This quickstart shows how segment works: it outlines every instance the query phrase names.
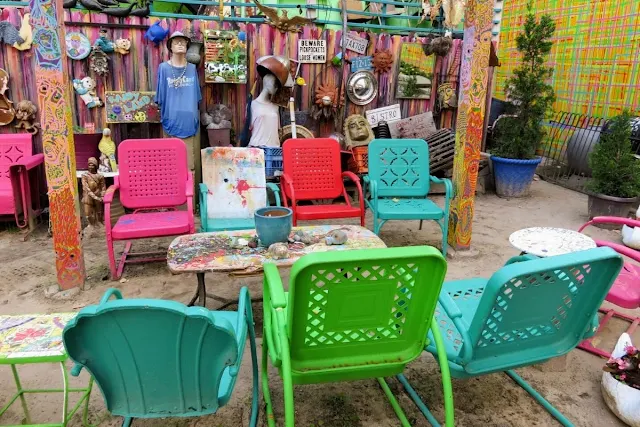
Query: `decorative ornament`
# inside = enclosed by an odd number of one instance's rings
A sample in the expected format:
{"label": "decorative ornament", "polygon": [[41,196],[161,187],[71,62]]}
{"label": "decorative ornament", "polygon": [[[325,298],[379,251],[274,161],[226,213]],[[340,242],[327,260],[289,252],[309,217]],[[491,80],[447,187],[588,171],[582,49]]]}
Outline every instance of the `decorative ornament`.
{"label": "decorative ornament", "polygon": [[420,16],[421,16],[420,20],[418,24],[419,24],[423,23],[426,19],[426,18],[431,16],[432,5],[431,4],[430,0],[422,0],[421,12]]}
{"label": "decorative ornament", "polygon": [[18,44],[24,43],[25,40],[21,37],[17,28],[13,26],[14,25],[7,21],[2,21],[0,24],[0,41],[12,46]]}
{"label": "decorative ornament", "polygon": [[126,17],[130,15],[135,5],[135,3],[131,3],[126,7],[110,7],[103,10],[102,13],[112,16],[119,17]]}
{"label": "decorative ornament", "polygon": [[389,72],[393,63],[393,57],[390,50],[383,50],[381,51],[377,51],[373,56],[372,64],[373,64],[376,73],[384,73]]}
{"label": "decorative ornament", "polygon": [[368,145],[374,138],[374,133],[367,119],[359,114],[352,114],[345,120],[344,125],[345,144],[348,149],[350,149],[354,147]]}
{"label": "decorative ornament", "polygon": [[202,41],[192,40],[190,44],[186,53],[186,58],[187,62],[197,65],[199,65],[201,61],[201,55],[200,53],[202,49],[204,44]]}
{"label": "decorative ornament", "polygon": [[40,126],[39,123],[35,123],[37,109],[36,105],[32,102],[28,100],[22,100],[17,105],[17,110],[15,114],[15,117],[18,122],[15,126],[15,128],[20,129],[24,129],[33,135],[37,134],[38,130]]}
{"label": "decorative ornament", "polygon": [[[311,139],[315,138],[314,133],[306,127],[296,124],[296,134],[297,138],[302,139]],[[292,125],[287,125],[279,129],[279,137],[281,144],[287,140],[293,138]]]}
{"label": "decorative ornament", "polygon": [[169,29],[165,30],[160,24],[161,21],[156,21],[146,32],[144,38],[152,42],[157,46],[169,35]]}
{"label": "decorative ornament", "polygon": [[[22,51],[27,50],[31,48],[33,39],[32,28],[30,24],[30,13],[25,13],[21,20],[21,26],[18,32],[18,36],[22,41],[17,41],[11,45],[17,50]],[[2,32],[0,29],[0,35]],[[0,22],[0,27],[2,24]]]}
{"label": "decorative ornament", "polygon": [[430,18],[432,22],[432,23],[436,21],[440,14],[440,8],[441,8],[443,4],[443,0],[437,0],[435,6],[432,6],[430,12]]}
{"label": "decorative ornament", "polygon": [[100,29],[99,34],[99,38],[94,42],[94,47],[98,47],[105,53],[113,53],[115,49],[115,45],[114,42],[108,39],[107,33],[106,29]]}
{"label": "decorative ornament", "polygon": [[232,116],[231,110],[225,105],[221,104],[216,104],[205,113],[201,113],[201,119],[202,125],[209,129],[230,129],[232,126],[231,120]]}
{"label": "decorative ornament", "polygon": [[279,30],[284,33],[285,32],[297,33],[302,31],[300,27],[313,23],[316,20],[300,16],[289,18],[287,10],[283,9],[280,16],[278,14],[278,10],[275,8],[264,6],[257,0],[253,0],[257,7],[265,16],[265,22],[271,26]]}
{"label": "decorative ornament", "polygon": [[81,98],[85,103],[88,108],[102,107],[103,103],[97,96],[95,91],[96,83],[94,79],[90,77],[85,77],[82,79],[74,79],[72,83],[74,88],[76,92]]}
{"label": "decorative ornament", "polygon": [[15,116],[15,110],[13,107],[13,102],[9,100],[5,93],[8,89],[9,75],[5,70],[0,68],[0,126],[6,125],[10,123],[14,120]]}
{"label": "decorative ornament", "polygon": [[104,8],[104,7],[101,3],[96,0],[79,0],[80,4],[85,8],[88,10],[98,11],[101,12]]}
{"label": "decorative ornament", "polygon": [[126,55],[129,53],[131,46],[131,40],[127,38],[120,38],[115,41],[115,47],[114,51],[122,55]]}
{"label": "decorative ornament", "polygon": [[452,83],[448,82],[439,85],[437,92],[437,104],[440,110],[448,109],[457,107],[457,95]]}
{"label": "decorative ornament", "polygon": [[456,28],[461,22],[464,16],[464,12],[466,4],[466,0],[442,0],[442,6],[444,11],[445,19],[445,28]]}
{"label": "decorative ornament", "polygon": [[104,128],[102,134],[103,135],[98,145],[98,148],[101,154],[100,157],[100,161],[99,172],[118,172],[118,167],[115,156],[116,150],[116,146],[115,142],[111,139],[111,130],[108,128]]}
{"label": "decorative ornament", "polygon": [[311,116],[316,120],[322,119],[327,120],[333,119],[335,121],[339,115],[339,111],[344,102],[344,92],[338,100],[338,86],[327,83],[318,84],[315,90],[315,101],[310,110]]}
{"label": "decorative ornament", "polygon": [[91,45],[89,40],[84,34],[77,32],[68,32],[65,37],[66,50],[67,56],[74,60],[82,60],[89,56],[91,52]]}
{"label": "decorative ornament", "polygon": [[369,71],[362,70],[350,75],[346,86],[347,94],[351,102],[357,105],[365,105],[370,103],[378,95],[378,83],[373,73]]}
{"label": "decorative ornament", "polygon": [[300,76],[298,76],[295,81],[298,86],[306,86],[306,82],[304,78]]}
{"label": "decorative ornament", "polygon": [[453,41],[451,37],[443,36],[445,37],[438,37],[434,39],[430,42],[430,50],[434,53],[439,56],[447,56],[452,47]]}
{"label": "decorative ornament", "polygon": [[103,52],[99,46],[94,46],[91,52],[90,57],[90,69],[100,76],[104,77],[109,73],[108,64],[108,58],[105,52]]}

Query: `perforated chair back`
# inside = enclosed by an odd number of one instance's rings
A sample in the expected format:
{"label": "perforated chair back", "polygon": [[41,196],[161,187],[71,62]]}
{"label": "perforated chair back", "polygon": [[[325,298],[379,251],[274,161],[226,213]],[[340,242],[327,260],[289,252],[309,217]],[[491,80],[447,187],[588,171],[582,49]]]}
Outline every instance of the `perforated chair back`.
{"label": "perforated chair back", "polygon": [[181,140],[176,138],[166,138],[164,139],[131,139],[122,141],[118,148],[120,196],[121,203],[127,208],[138,209],[164,207],[175,207],[186,203],[186,185],[188,172],[186,144]]}
{"label": "perforated chair back", "polygon": [[370,178],[377,182],[378,197],[424,197],[429,193],[430,185],[429,156],[429,148],[427,143],[420,139],[374,139],[368,146],[368,171]]}
{"label": "perforated chair back", "polygon": [[[292,179],[296,200],[302,200],[325,199],[336,198],[342,194],[343,186],[339,143],[335,139],[325,138],[318,138],[314,139],[290,139],[284,142],[283,147],[284,173]],[[287,197],[291,197],[288,186],[282,186]]]}
{"label": "perforated chair back", "polygon": [[23,159],[32,155],[32,134],[0,134],[0,189],[11,190],[12,186],[10,176],[10,167]]}

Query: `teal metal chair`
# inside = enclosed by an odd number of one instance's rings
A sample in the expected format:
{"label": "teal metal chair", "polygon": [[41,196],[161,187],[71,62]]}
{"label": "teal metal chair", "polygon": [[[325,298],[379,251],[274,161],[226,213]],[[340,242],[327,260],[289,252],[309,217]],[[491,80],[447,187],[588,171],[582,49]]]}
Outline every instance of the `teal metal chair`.
{"label": "teal metal chair", "polygon": [[262,382],[268,425],[272,427],[276,425],[269,388],[268,359],[277,367],[284,387],[285,427],[294,427],[294,408],[293,385],[350,381],[371,378],[376,378],[404,427],[411,425],[384,378],[401,373],[407,364],[421,355],[427,338],[427,330],[431,327],[435,347],[442,349],[440,363],[444,393],[446,427],[454,426],[453,404],[450,378],[442,340],[433,315],[446,270],[446,260],[434,247],[415,247],[355,250],[340,252],[312,253],[301,258],[291,267],[289,293],[285,293],[277,267],[268,263],[264,265],[264,337],[262,351]]}
{"label": "teal metal chair", "polygon": [[250,298],[247,288],[241,288],[238,311],[211,311],[201,307],[188,307],[178,302],[148,299],[123,299],[118,289],[109,289],[98,304],[84,308],[64,329],[63,340],[69,356],[75,363],[71,373],[76,377],[84,367],[88,370],[103,393],[107,409],[113,414],[124,417],[123,426],[129,426],[134,418],[186,417],[213,414],[230,399],[239,371],[248,331],[252,358],[253,378],[253,396],[249,426],[256,426],[258,414],[258,376],[254,330]]}
{"label": "teal metal chair", "polygon": [[[449,203],[452,196],[453,189],[451,181],[447,179],[441,179],[431,176],[429,172],[429,148],[426,141],[418,139],[375,139],[368,146],[368,175],[363,178],[365,185],[365,195],[369,189],[370,196],[366,203],[373,213],[374,232],[378,234],[385,222],[389,220],[420,220],[420,229],[422,225],[422,220],[433,220],[438,223],[442,231],[442,252],[446,257],[447,249],[447,237],[449,217]],[[443,209],[428,198],[431,182],[445,184],[445,201]]]}
{"label": "teal metal chair", "polygon": [[273,183],[266,182],[265,171],[265,154],[261,148],[251,147],[242,148],[238,147],[209,147],[201,150],[202,170],[203,182],[199,186],[199,193],[201,224],[200,231],[205,232],[255,229],[254,212],[259,209],[269,205],[269,198],[268,189],[273,195],[276,206],[280,206],[279,186]]}
{"label": "teal metal chair", "polygon": [[[597,248],[560,256],[539,258],[529,255],[514,257],[489,279],[478,278],[447,282],[443,285],[435,315],[440,330],[445,339],[446,354],[452,377],[466,378],[504,371],[564,426],[574,425],[516,373],[515,368],[541,363],[569,352],[584,339],[595,334],[598,326],[597,312],[623,265],[623,258],[610,248]],[[403,375],[397,377],[432,425],[437,425],[431,414]],[[430,344],[426,350],[438,357],[442,356],[441,350]]]}

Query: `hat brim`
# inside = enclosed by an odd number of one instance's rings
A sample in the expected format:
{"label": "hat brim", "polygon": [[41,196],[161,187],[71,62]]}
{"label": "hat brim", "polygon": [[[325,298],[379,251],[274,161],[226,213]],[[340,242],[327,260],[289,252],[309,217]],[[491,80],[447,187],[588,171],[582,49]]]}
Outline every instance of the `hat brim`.
{"label": "hat brim", "polygon": [[181,38],[187,41],[187,49],[188,49],[191,43],[191,40],[187,37],[182,35],[178,35],[176,36],[170,37],[167,41],[167,48],[171,53],[172,51],[171,46],[171,42],[175,39]]}

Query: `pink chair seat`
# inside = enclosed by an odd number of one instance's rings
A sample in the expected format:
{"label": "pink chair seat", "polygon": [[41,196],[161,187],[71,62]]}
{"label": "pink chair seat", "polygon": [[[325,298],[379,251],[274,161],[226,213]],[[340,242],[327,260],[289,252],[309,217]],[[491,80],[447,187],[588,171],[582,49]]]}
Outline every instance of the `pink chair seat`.
{"label": "pink chair seat", "polygon": [[4,186],[0,186],[0,215],[13,215],[15,211],[15,201],[12,187],[7,188]]}
{"label": "pink chair seat", "polygon": [[608,294],[606,300],[621,307],[629,309],[635,309],[640,307],[640,266],[635,264],[625,263],[621,271]]}
{"label": "pink chair seat", "polygon": [[115,240],[124,240],[168,236],[190,233],[190,213],[186,211],[169,211],[167,212],[148,212],[129,214],[121,216],[115,225],[112,229],[112,235]]}

